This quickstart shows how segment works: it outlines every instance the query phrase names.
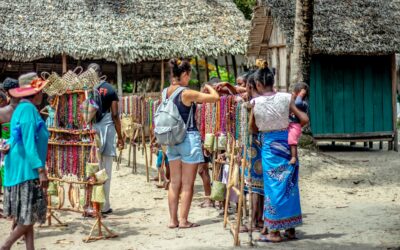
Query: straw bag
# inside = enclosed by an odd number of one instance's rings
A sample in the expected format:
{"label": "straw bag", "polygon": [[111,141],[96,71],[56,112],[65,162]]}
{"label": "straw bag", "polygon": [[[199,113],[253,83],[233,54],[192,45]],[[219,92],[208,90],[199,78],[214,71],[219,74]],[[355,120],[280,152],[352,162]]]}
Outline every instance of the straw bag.
{"label": "straw bag", "polygon": [[222,134],[218,137],[218,148],[216,149],[221,150],[225,150],[227,145],[227,139],[226,135]]}
{"label": "straw bag", "polygon": [[100,79],[98,75],[94,69],[90,68],[89,69],[81,73],[78,77],[78,78],[80,82],[80,87],[83,89],[88,89],[92,88],[100,82]]}
{"label": "straw bag", "polygon": [[99,163],[86,163],[86,176],[88,177],[93,175],[99,171]]}
{"label": "straw bag", "polygon": [[103,183],[107,181],[108,180],[108,176],[105,169],[103,169],[95,173],[95,178],[96,176],[97,183]]}
{"label": "straw bag", "polygon": [[204,148],[211,152],[213,151],[215,137],[214,134],[208,133],[205,136],[204,144]]}
{"label": "straw bag", "polygon": [[70,70],[65,73],[62,77],[62,78],[65,83],[67,87],[67,90],[74,91],[72,90],[80,89],[80,82],[79,75],[82,73],[83,69],[81,66],[77,66],[73,71]]}
{"label": "straw bag", "polygon": [[[216,201],[223,201],[225,200],[226,184],[223,183],[219,181],[214,180],[212,184],[212,188],[211,192],[210,199]],[[220,175],[222,171],[223,167],[220,168],[220,173],[218,174]],[[218,180],[219,178],[220,177],[218,175]]]}
{"label": "straw bag", "polygon": [[53,196],[57,196],[58,194],[57,188],[57,184],[54,182],[53,181],[49,182],[49,183],[47,191],[48,195]]}
{"label": "straw bag", "polygon": [[92,191],[92,195],[91,200],[92,202],[103,203],[105,202],[105,194],[103,185],[94,185]]}
{"label": "straw bag", "polygon": [[51,74],[47,72],[42,72],[41,75],[42,78],[48,82],[43,91],[50,96],[61,95],[63,95],[64,94],[66,90],[65,88],[65,84],[63,80],[56,72],[52,72]]}

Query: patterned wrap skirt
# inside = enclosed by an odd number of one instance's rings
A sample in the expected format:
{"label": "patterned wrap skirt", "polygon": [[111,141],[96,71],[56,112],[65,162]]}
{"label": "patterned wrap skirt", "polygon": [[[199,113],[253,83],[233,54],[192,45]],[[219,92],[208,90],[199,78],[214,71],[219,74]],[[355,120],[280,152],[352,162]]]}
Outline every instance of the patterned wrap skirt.
{"label": "patterned wrap skirt", "polygon": [[284,230],[298,226],[302,223],[302,216],[300,202],[300,196],[298,182],[299,166],[298,162],[294,165],[290,165],[289,162],[291,157],[290,150],[288,143],[288,131],[275,131],[271,132],[266,132],[261,134],[262,148],[262,161],[264,180],[264,225],[272,231]]}
{"label": "patterned wrap skirt", "polygon": [[47,198],[45,193],[42,188],[40,188],[38,179],[34,180],[29,180],[14,186],[4,188],[4,216],[8,217],[15,218],[16,222],[21,225],[32,225],[37,222],[41,224],[45,223],[46,219],[47,207]]}
{"label": "patterned wrap skirt", "polygon": [[[256,140],[260,140],[259,139],[257,135],[253,135],[252,142],[252,146],[246,151],[248,151],[246,155],[247,161],[251,161],[251,172],[250,170],[251,175],[252,187],[252,193],[255,193],[264,196],[264,189],[263,170],[262,166],[261,147],[256,141]],[[246,169],[244,175],[245,173],[245,192],[248,192],[249,186],[249,178],[248,169]]]}

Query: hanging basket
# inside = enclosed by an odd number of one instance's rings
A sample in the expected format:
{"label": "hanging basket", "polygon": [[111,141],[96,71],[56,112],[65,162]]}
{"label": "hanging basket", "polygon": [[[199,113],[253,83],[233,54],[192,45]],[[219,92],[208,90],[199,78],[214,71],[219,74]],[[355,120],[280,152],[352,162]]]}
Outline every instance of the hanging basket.
{"label": "hanging basket", "polygon": [[81,89],[88,89],[92,88],[100,82],[100,79],[97,73],[94,69],[90,68],[89,69],[83,72],[78,76],[80,84],[79,87],[81,87]]}
{"label": "hanging basket", "polygon": [[80,82],[79,75],[82,73],[83,69],[82,67],[78,66],[72,71],[70,70],[65,73],[62,77],[62,78],[66,85],[66,90],[72,91],[75,90],[80,89]]}
{"label": "hanging basket", "polygon": [[65,83],[61,77],[55,72],[52,72],[51,74],[47,72],[42,72],[41,74],[42,78],[48,82],[43,91],[50,96],[61,95],[63,95],[65,92]]}

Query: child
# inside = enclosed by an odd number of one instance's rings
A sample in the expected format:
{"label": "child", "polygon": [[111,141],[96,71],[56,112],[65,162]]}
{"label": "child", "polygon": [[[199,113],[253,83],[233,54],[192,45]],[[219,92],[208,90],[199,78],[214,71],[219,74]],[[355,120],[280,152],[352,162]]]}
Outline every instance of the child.
{"label": "child", "polygon": [[55,100],[54,96],[49,96],[47,100],[49,104],[42,109],[40,113],[48,116],[46,120],[46,125],[48,128],[53,127],[54,127],[55,108]]}
{"label": "child", "polygon": [[[169,163],[168,158],[166,154],[166,148],[165,146],[161,146],[155,143],[155,139],[154,137],[153,144],[153,153],[157,154],[157,158],[156,167],[158,171],[159,177],[160,175],[164,183],[161,185],[155,185],[159,188],[165,188],[167,191],[169,186],[169,181],[167,176],[169,171]],[[164,164],[167,174],[164,172],[163,166]],[[158,180],[157,176],[154,180]]]}
{"label": "child", "polygon": [[[291,114],[290,117],[290,121],[288,133],[288,144],[290,145],[291,155],[291,159],[289,164],[294,165],[297,161],[297,145],[302,132],[302,128],[299,120],[295,115]],[[295,99],[295,104],[297,108],[306,113],[308,113],[308,108],[309,106],[307,101],[309,86],[305,83],[296,83],[294,87],[293,96]]]}

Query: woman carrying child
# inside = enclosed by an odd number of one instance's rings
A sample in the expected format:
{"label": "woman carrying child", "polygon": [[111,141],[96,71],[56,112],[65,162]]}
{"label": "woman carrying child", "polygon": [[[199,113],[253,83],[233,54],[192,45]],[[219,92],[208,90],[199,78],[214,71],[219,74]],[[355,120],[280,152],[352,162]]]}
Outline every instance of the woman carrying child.
{"label": "woman carrying child", "polygon": [[302,223],[302,219],[298,181],[298,176],[299,166],[298,161],[294,164],[290,164],[291,157],[288,139],[289,113],[293,113],[299,120],[301,125],[307,124],[309,120],[306,114],[302,112],[296,107],[293,99],[290,94],[275,92],[273,87],[274,83],[274,72],[264,64],[264,66],[256,71],[255,76],[255,85],[250,86],[251,90],[259,95],[251,101],[254,115],[251,122],[252,130],[259,131],[262,145],[261,151],[264,182],[264,224],[269,230],[269,235],[259,237],[261,241],[280,242],[283,240],[279,230],[285,230],[285,236],[289,239],[295,239],[295,227]]}

